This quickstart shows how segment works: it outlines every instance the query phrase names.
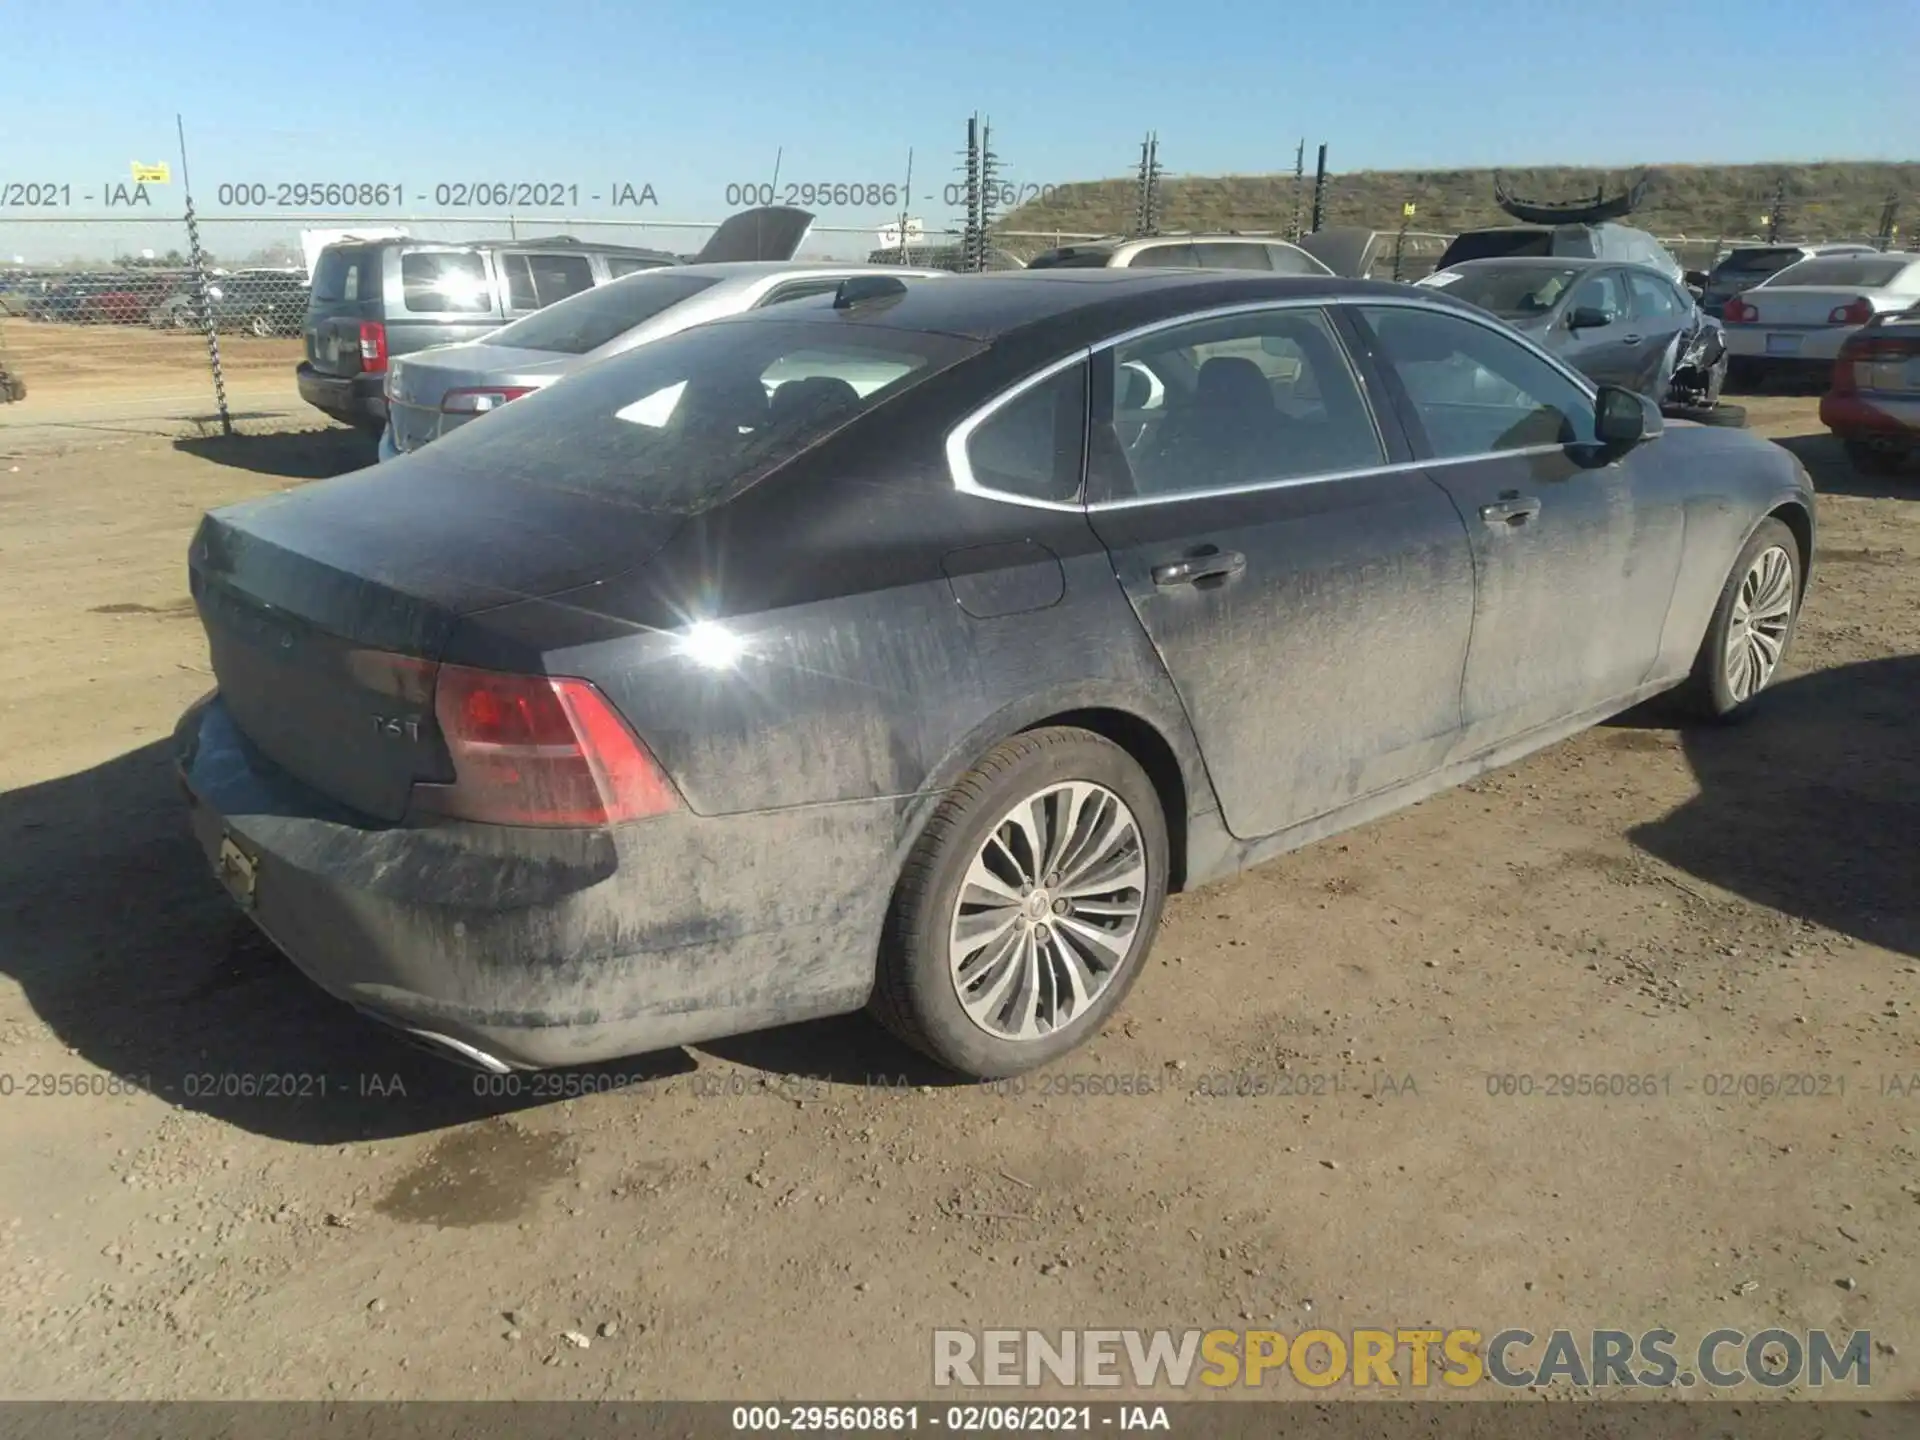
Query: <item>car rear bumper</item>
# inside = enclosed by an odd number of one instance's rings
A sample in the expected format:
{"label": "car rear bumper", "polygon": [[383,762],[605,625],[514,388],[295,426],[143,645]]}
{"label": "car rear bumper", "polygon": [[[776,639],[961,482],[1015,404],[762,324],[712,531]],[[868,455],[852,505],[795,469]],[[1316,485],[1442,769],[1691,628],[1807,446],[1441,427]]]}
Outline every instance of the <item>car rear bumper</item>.
{"label": "car rear bumper", "polygon": [[[1789,366],[1796,364],[1831,364],[1837,357],[1841,346],[1862,327],[1854,326],[1823,326],[1819,327],[1771,326],[1761,323],[1724,326],[1728,351],[1733,357]],[[1795,348],[1789,352],[1769,345],[1769,335],[1795,337]]]}
{"label": "car rear bumper", "polygon": [[1889,439],[1920,443],[1920,393],[1902,396],[1879,392],[1847,395],[1826,394],[1822,397],[1819,411],[1821,423],[1830,431],[1844,439]]}
{"label": "car rear bumper", "polygon": [[303,361],[297,366],[296,375],[299,392],[304,401],[335,419],[360,428],[371,429],[384,427],[387,417],[383,376],[377,373],[348,376],[336,376],[318,372],[310,362]]}
{"label": "car rear bumper", "polygon": [[197,841],[244,910],[305,975],[330,994],[484,1068],[533,1069],[596,1062],[858,1009],[870,995],[881,923],[891,886],[895,801],[719,817],[679,814],[603,831],[547,831],[487,826],[381,827],[340,810],[255,756],[215,695],[184,714],[175,735],[176,765]]}

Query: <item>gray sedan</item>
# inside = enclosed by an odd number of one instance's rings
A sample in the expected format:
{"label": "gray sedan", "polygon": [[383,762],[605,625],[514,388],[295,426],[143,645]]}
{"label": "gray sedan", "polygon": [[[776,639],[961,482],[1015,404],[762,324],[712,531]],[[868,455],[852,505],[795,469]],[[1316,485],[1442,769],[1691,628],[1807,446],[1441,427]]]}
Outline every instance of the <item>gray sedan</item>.
{"label": "gray sedan", "polygon": [[1725,337],[1718,321],[1708,317],[1691,296],[1651,267],[1577,258],[1516,256],[1461,262],[1438,271],[1417,284],[1441,289],[1506,321],[1598,383],[1621,385],[1665,404],[1687,406],[1684,418],[1736,424],[1744,412],[1717,405],[1727,366]]}
{"label": "gray sedan", "polygon": [[414,451],[453,429],[597,361],[709,320],[835,291],[846,279],[870,276],[952,279],[947,271],[845,263],[738,262],[688,265],[644,271],[562,300],[471,343],[437,347],[391,362],[386,387],[389,421],[379,448],[382,461]]}

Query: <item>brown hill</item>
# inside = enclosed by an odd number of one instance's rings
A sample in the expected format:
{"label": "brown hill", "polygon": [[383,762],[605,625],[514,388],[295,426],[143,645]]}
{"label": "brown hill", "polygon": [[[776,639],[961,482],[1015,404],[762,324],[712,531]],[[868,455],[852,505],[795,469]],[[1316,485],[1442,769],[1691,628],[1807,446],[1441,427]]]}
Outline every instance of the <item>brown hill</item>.
{"label": "brown hill", "polygon": [[[1641,208],[1627,221],[1662,236],[1710,240],[1762,236],[1777,187],[1784,187],[1782,238],[1874,238],[1889,197],[1901,200],[1900,234],[1909,237],[1920,224],[1920,162],[1826,162],[1737,166],[1657,165]],[[1494,171],[1480,170],[1364,171],[1329,176],[1324,199],[1324,226],[1368,225],[1386,232],[1400,227],[1403,204],[1416,206],[1410,229],[1449,234],[1470,228],[1513,223],[1494,203]],[[1160,183],[1161,229],[1290,232],[1306,219],[1311,202],[1312,174],[1298,185],[1290,174],[1167,177]],[[1003,216],[996,228],[1003,231],[1109,234],[1131,229],[1136,187],[1131,177],[1068,184]],[[1590,196],[1601,183],[1611,195],[1642,173],[1561,167],[1502,171],[1510,192],[1529,199],[1554,200]],[[1022,242],[1023,254],[1045,247],[1045,239]]]}

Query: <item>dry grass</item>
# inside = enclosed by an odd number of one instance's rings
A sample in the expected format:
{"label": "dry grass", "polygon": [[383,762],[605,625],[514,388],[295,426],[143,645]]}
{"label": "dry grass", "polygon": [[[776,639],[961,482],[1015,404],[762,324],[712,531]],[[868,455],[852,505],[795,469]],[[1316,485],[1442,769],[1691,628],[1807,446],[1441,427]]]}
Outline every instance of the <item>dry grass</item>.
{"label": "dry grass", "polygon": [[[1631,222],[1662,236],[1739,237],[1760,233],[1777,185],[1784,183],[1787,202],[1785,234],[1788,238],[1873,237],[1889,195],[1902,199],[1904,234],[1920,224],[1920,163],[1819,162],[1806,164],[1739,166],[1658,165],[1646,200]],[[1445,233],[1512,222],[1494,203],[1493,171],[1486,170],[1364,172],[1328,176],[1322,224],[1397,229],[1405,202],[1416,205],[1413,230]],[[1311,174],[1297,190],[1292,174],[1169,177],[1161,183],[1162,228],[1169,230],[1289,231],[1310,205]],[[1005,230],[1116,233],[1132,226],[1135,182],[1129,177],[1063,185],[1047,200],[1022,206],[1002,219]],[[1592,193],[1603,180],[1610,195],[1639,173],[1552,167],[1504,172],[1511,191],[1530,199],[1567,199]]]}

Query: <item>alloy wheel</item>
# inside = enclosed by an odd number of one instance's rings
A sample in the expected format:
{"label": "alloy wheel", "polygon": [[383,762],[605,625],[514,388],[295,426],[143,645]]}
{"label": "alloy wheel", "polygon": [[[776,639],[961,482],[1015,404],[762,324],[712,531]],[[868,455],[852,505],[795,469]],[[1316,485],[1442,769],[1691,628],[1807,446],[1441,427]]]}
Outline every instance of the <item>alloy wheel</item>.
{"label": "alloy wheel", "polygon": [[1728,624],[1723,658],[1724,670],[1730,696],[1737,704],[1750,699],[1770,682],[1784,650],[1795,607],[1793,560],[1781,546],[1771,546],[1761,551],[1754,559],[1740,585]]}
{"label": "alloy wheel", "polygon": [[964,875],[949,927],[949,970],[960,1004],[976,1026],[1002,1040],[1029,1041],[1052,1035],[1086,1012],[1113,981],[1134,947],[1148,891],[1146,850],[1136,816],[1114,791],[1088,781],[1069,781],[1048,787],[1013,806],[992,829]]}

